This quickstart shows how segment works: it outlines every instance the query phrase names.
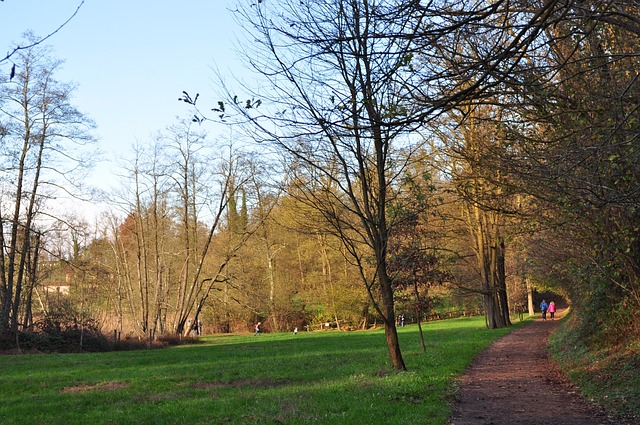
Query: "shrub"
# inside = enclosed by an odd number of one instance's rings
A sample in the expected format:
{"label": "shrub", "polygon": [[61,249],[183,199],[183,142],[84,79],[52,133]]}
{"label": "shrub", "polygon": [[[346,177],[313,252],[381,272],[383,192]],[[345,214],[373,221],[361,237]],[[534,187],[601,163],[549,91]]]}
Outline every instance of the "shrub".
{"label": "shrub", "polygon": [[51,312],[35,323],[27,330],[18,335],[19,348],[23,350],[36,350],[42,352],[80,352],[84,351],[93,352],[108,351],[112,349],[112,345],[108,338],[101,333],[98,326],[93,319],[84,317],[72,309],[63,307]]}

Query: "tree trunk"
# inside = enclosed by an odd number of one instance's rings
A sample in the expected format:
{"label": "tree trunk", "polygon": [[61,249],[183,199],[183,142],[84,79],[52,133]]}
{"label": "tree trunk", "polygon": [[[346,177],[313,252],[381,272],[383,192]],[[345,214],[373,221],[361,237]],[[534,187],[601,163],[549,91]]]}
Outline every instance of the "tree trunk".
{"label": "tree trunk", "polygon": [[527,277],[525,277],[527,296],[528,313],[530,317],[534,316],[535,314],[534,304],[533,299],[533,287],[532,287],[530,279]]}
{"label": "tree trunk", "polygon": [[498,288],[497,294],[499,299],[499,303],[501,310],[501,314],[505,326],[511,326],[508,300],[506,282],[505,257],[505,245],[504,240],[500,235],[497,251],[496,287]]}
{"label": "tree trunk", "polygon": [[423,353],[427,351],[422,328],[421,323],[420,304],[421,306],[418,287],[418,283],[414,281],[414,292],[416,299],[416,306],[415,311],[419,334],[422,350]]}
{"label": "tree trunk", "polygon": [[385,325],[385,335],[391,363],[394,368],[398,370],[406,370],[406,366],[403,359],[400,348],[397,332],[394,308],[394,304],[392,282],[386,274],[386,268],[381,267],[378,274],[380,281],[380,288],[384,311],[383,317]]}

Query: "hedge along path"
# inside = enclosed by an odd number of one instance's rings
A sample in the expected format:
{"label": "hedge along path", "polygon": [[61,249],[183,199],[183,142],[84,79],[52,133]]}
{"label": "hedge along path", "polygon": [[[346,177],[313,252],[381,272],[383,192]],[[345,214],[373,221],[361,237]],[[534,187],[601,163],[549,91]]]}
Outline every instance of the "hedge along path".
{"label": "hedge along path", "polygon": [[[548,337],[557,327],[559,320],[544,320],[537,318],[493,343],[490,347],[478,356],[458,381],[458,392],[450,421],[450,425],[586,425],[623,424],[620,419],[610,417],[601,409],[581,398],[577,390],[560,370],[548,359],[547,344]],[[556,319],[562,318],[564,310],[556,313]]]}

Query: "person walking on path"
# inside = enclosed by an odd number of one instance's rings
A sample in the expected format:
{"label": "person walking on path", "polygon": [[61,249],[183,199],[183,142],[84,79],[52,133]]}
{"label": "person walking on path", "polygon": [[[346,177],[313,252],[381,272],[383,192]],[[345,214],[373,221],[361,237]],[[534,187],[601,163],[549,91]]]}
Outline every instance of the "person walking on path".
{"label": "person walking on path", "polygon": [[254,326],[255,330],[254,336],[259,334],[261,330],[261,322],[259,322]]}
{"label": "person walking on path", "polygon": [[548,304],[547,303],[544,299],[540,305],[540,307],[542,314],[542,319],[545,320],[546,320],[546,316],[548,308]]}
{"label": "person walking on path", "polygon": [[548,311],[550,315],[551,320],[554,320],[554,317],[556,309],[555,302],[553,301],[549,302]]}

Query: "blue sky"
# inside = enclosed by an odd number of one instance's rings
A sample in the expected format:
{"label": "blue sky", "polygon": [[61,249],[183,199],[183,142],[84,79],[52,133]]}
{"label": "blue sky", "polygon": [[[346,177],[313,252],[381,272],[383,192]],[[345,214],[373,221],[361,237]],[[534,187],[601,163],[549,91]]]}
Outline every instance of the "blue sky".
{"label": "blue sky", "polygon": [[[95,121],[98,127],[95,133],[100,140],[100,147],[106,159],[125,154],[136,140],[143,142],[150,139],[153,134],[176,122],[175,116],[190,117],[188,105],[177,101],[183,89],[194,94],[199,91],[204,106],[214,103],[214,73],[211,67],[217,67],[225,74],[238,76],[243,71],[233,47],[239,31],[229,9],[237,0],[146,0],[85,0],[77,15],[59,32],[46,42],[54,48],[54,56],[65,61],[64,69],[58,75],[59,80],[79,84],[74,104]],[[18,42],[25,30],[32,30],[37,36],[46,36],[69,18],[80,4],[82,0],[4,0],[0,5],[0,51],[2,57],[9,52],[12,42]],[[94,179],[104,185],[114,164],[106,162],[97,167]],[[0,67],[0,72],[9,73],[10,63],[5,62]],[[214,136],[216,128],[206,129]]]}

